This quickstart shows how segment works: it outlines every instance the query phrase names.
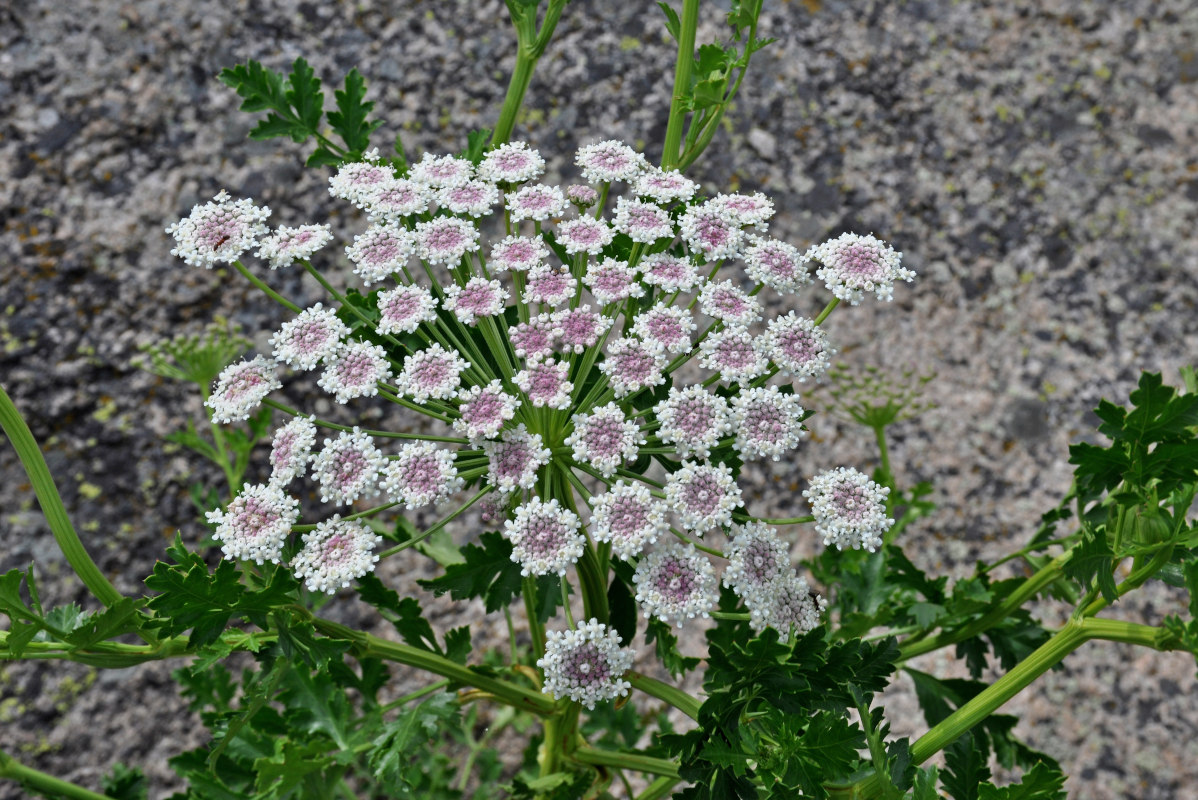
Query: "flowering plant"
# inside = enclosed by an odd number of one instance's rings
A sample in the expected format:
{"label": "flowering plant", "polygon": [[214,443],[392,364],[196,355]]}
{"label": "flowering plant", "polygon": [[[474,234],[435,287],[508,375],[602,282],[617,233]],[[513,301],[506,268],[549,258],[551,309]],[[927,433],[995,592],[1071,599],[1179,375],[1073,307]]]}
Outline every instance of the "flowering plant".
{"label": "flowering plant", "polygon": [[[1198,628],[1176,616],[1159,628],[1101,619],[1097,612],[1155,575],[1198,590],[1189,510],[1198,484],[1198,401],[1191,372],[1184,395],[1145,375],[1130,413],[1106,403],[1099,410],[1111,447],[1076,446],[1077,485],[1018,553],[1032,576],[996,581],[988,564],[952,587],[917,570],[898,543],[905,526],[932,510],[926,485],[902,491],[887,467],[885,428],[919,406],[913,393],[877,391],[855,398],[848,413],[877,434],[881,461],[871,476],[831,459],[800,493],[811,514],[774,520],[756,517],[738,482],[746,463],[783,460],[809,438],[803,383],[824,380],[835,351],[828,321],[836,309],[892,299],[895,284],[915,280],[894,249],[875,236],[844,233],[803,251],[768,234],[774,203],[763,194],[708,193],[682,173],[704,150],[755,49],[758,3],[732,4],[732,45],[694,49],[697,1],[666,17],[680,53],[662,165],[616,140],[583,145],[573,160],[583,181],[562,187],[545,182],[545,158],[510,135],[528,77],[564,5],[553,0],[538,25],[535,5],[510,4],[522,52],[496,131],[474,137],[461,155],[384,156],[368,142],[376,127],[360,76],[351,71],[327,121],[344,147],[320,134],[323,94],[302,59],[287,77],[250,62],[221,76],[266,119],[253,135],[319,139],[308,164],[333,167],[329,194],[361,211],[363,228],[342,250],[358,286],[339,288],[328,274],[338,261],[329,224],[269,225],[270,209],[222,192],[167,228],[179,259],[198,268],[232,267],[294,314],[250,360],[226,336],[156,348],[148,368],[200,384],[211,428],[176,438],[221,465],[231,496],[194,495],[222,555],[214,569],[179,536],[147,581],[148,598],[122,598],[95,569],[63,515],[39,452],[4,394],[0,420],[21,455],[69,561],[107,610],[74,618],[40,608],[32,570],[0,578],[0,606],[13,622],[0,643],[8,657],[65,657],[113,668],[169,656],[193,659],[177,676],[214,733],[212,743],[173,762],[190,783],[185,796],[492,796],[497,780],[515,797],[725,797],[1058,797],[1064,778],[1053,759],[1018,742],[996,708],[1088,639],[1198,650]],[[381,562],[409,549],[433,559],[440,574],[417,582],[423,589],[503,615],[509,647],[472,656],[475,630],[435,630],[419,603],[374,573]],[[893,738],[875,696],[909,658],[952,645],[967,656],[974,681],[946,681],[912,669],[930,730],[915,742]],[[328,295],[303,309],[266,284],[264,274],[302,268]],[[394,628],[396,639],[343,624],[325,612],[351,592]],[[1065,627],[1049,632],[1022,607],[1047,591],[1072,601],[1077,611]],[[332,411],[319,417],[277,398],[311,374]],[[0,773],[40,790],[97,796],[25,768],[2,755]],[[491,748],[497,731],[528,735],[523,765],[503,764]],[[389,663],[409,666],[434,679],[402,697],[391,690]],[[825,549],[797,570],[790,553],[794,536],[815,537]],[[1016,787],[992,784],[990,754],[1023,774]],[[257,662],[238,685],[222,662],[242,652]],[[1009,672],[990,686],[978,681],[989,651]],[[269,437],[269,457],[259,473],[250,451]],[[704,661],[703,695],[683,682]],[[696,632],[706,631],[704,658],[692,656]],[[419,529],[412,520],[432,508],[441,516]],[[1078,530],[1053,538],[1073,512]],[[467,767],[459,778],[450,759],[464,753]],[[924,763],[943,749],[944,769]],[[133,632],[144,645],[114,641]]]}

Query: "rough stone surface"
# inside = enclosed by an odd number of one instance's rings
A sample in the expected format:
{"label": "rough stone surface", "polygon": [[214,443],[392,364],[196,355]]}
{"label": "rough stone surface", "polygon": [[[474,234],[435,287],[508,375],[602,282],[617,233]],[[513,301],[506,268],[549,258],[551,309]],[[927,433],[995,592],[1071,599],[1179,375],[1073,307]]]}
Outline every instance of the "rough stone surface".
{"label": "rough stone surface", "polygon": [[[937,372],[927,391],[936,408],[896,428],[890,457],[900,482],[933,481],[940,510],[910,529],[910,552],[920,566],[958,575],[1023,543],[1070,483],[1067,444],[1089,435],[1098,398],[1124,402],[1142,370],[1163,371],[1170,382],[1198,350],[1198,239],[1192,235],[1198,210],[1198,7],[1187,0],[887,2],[809,0],[769,5],[760,32],[779,40],[756,56],[740,96],[694,175],[712,190],[764,190],[780,209],[771,231],[803,247],[848,229],[893,241],[921,277],[889,303],[836,313],[831,329],[846,363]],[[171,257],[164,227],[222,188],[272,206],[274,222],[331,221],[343,240],[358,221],[330,201],[323,171],[301,168],[307,145],[246,140],[254,119],[215,77],[222,68],[253,58],[280,70],[302,55],[328,83],[358,66],[385,123],[374,139],[382,147],[400,132],[410,153],[459,151],[470,129],[493,123],[515,53],[503,3],[279,2],[33,0],[0,8],[0,377],[42,445],[71,515],[97,562],[122,591],[135,592],[176,529],[192,544],[203,536],[187,493],[192,482],[217,487],[220,475],[161,441],[201,412],[197,396],[131,366],[139,347],[225,316],[255,335],[276,329],[285,315],[234,273],[188,268]],[[1186,798],[1198,787],[1198,695],[1192,658],[1094,643],[1010,705],[1027,740],[1063,761],[1073,798]],[[0,668],[0,746],[31,765],[93,788],[116,760],[145,767],[157,798],[178,787],[164,759],[203,740],[162,664],[108,674],[74,666],[21,663]],[[651,4],[571,3],[532,83],[517,134],[547,154],[551,177],[573,178],[572,151],[582,143],[617,137],[660,155],[674,58]],[[57,551],[11,448],[0,448],[0,571],[36,562],[46,603],[89,602]],[[746,502],[762,517],[802,514],[802,477],[835,464],[872,466],[869,435],[821,413],[797,460],[769,465],[744,480]],[[1115,613],[1149,624],[1180,610],[1180,596],[1156,584]],[[899,736],[921,732],[911,685],[902,681],[884,698]],[[317,286],[294,272],[268,275],[276,289],[306,304],[322,299]],[[416,560],[387,566],[384,576],[403,592],[429,566]],[[481,609],[434,606],[437,624],[461,623]],[[699,40],[721,37],[717,12],[707,9]],[[960,664],[929,656],[919,666],[959,675]],[[346,622],[364,621],[362,610],[338,599]],[[314,390],[299,382],[287,390],[300,403]],[[1036,613],[1059,621],[1063,609],[1045,606]],[[0,784],[0,799],[21,796],[13,785]]]}

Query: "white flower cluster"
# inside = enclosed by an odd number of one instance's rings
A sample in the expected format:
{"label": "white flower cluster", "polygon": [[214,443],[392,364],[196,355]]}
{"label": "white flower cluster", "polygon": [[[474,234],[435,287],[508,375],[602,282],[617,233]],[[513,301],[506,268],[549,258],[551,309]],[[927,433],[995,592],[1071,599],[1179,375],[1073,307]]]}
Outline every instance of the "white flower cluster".
{"label": "white flower cluster", "polygon": [[896,521],[886,516],[886,499],[890,490],[881,486],[853,468],[841,467],[822,473],[811,479],[809,488],[802,493],[809,503],[816,521],[816,529],[823,537],[824,545],[834,545],[839,549],[864,549],[872,553],[882,546],[884,535]]}
{"label": "white flower cluster", "polygon": [[626,696],[632,685],[621,676],[633,666],[634,654],[630,649],[621,647],[621,638],[615,630],[593,618],[566,632],[550,631],[546,634],[545,655],[536,663],[544,672],[543,692],[552,695],[555,699],[568,698],[593,710],[597,702]]}
{"label": "white flower cluster", "polygon": [[[897,252],[872,236],[844,234],[804,252],[767,234],[774,204],[761,193],[702,195],[693,180],[652,167],[635,149],[609,139],[580,147],[575,162],[586,184],[563,187],[541,184],[546,159],[523,142],[501,144],[476,159],[426,154],[403,171],[374,151],[337,169],[328,191],[366,214],[365,228],[344,250],[357,277],[372,292],[301,310],[271,337],[272,353],[224,369],[206,402],[218,423],[245,421],[281,383],[277,369],[322,370],[316,383],[339,404],[392,402],[426,414],[460,438],[433,434],[385,454],[374,444],[380,434],[300,416],[280,428],[272,444],[270,484],[246,488],[224,511],[210,514],[227,557],[278,561],[299,507],[283,488],[309,469],[324,502],[347,505],[379,496],[408,509],[442,503],[476,482],[489,492],[483,519],[502,526],[524,575],[564,575],[594,540],[635,565],[636,595],[645,613],[673,623],[706,615],[716,602],[715,570],[691,539],[723,531],[729,539],[724,580],[746,602],[754,625],[810,630],[823,606],[790,567],[785,547],[770,528],[743,521],[743,499],[732,467],[742,459],[782,460],[806,438],[805,411],[789,380],[820,379],[834,353],[824,329],[794,311],[767,318],[763,289],[794,297],[812,285],[812,269],[834,297],[856,305],[867,292],[888,301],[895,281],[914,279]],[[251,249],[273,269],[299,264],[320,277],[311,262],[332,239],[328,225],[267,228],[268,210],[223,193],[168,229],[184,262],[207,267],[236,261]],[[828,545],[875,549],[892,521],[885,517],[885,490],[844,468],[815,478],[806,493]],[[545,655],[546,692],[588,703],[622,693],[616,635],[593,621],[557,638]],[[370,569],[375,536],[336,515],[308,535],[293,568],[317,590],[331,591]],[[577,487],[590,508],[589,531],[562,498]],[[675,382],[691,360],[710,375],[700,386]],[[482,242],[483,218],[495,214],[502,231],[496,242]],[[660,481],[643,478],[650,456],[661,458],[669,473]],[[317,425],[341,431],[316,453]],[[593,497],[577,482],[582,477],[606,485]]]}

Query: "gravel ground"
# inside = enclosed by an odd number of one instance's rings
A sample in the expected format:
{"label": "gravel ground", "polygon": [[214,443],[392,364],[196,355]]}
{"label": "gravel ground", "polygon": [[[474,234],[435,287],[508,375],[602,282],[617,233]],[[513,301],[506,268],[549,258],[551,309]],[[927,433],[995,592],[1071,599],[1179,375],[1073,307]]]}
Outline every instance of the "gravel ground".
{"label": "gravel ground", "polygon": [[[937,372],[927,392],[937,408],[896,428],[891,460],[901,482],[933,481],[940,511],[910,530],[910,551],[920,565],[958,575],[1024,541],[1069,483],[1068,444],[1087,434],[1098,398],[1123,402],[1142,370],[1164,371],[1171,382],[1198,351],[1196,206],[1198,202],[1198,7],[1186,0],[887,2],[808,0],[768,5],[761,32],[779,40],[757,56],[739,99],[695,176],[713,190],[764,190],[780,209],[771,232],[803,247],[846,229],[892,241],[921,277],[886,305],[871,303],[834,319],[833,333],[847,363]],[[223,187],[272,206],[277,223],[331,220],[344,233],[355,223],[330,206],[322,172],[302,169],[303,146],[246,140],[254,120],[215,78],[221,68],[253,58],[279,70],[301,55],[329,82],[358,66],[386,123],[375,138],[382,145],[401,132],[410,151],[457,152],[469,129],[493,122],[515,52],[502,2],[382,2],[33,0],[0,8],[0,377],[42,444],[71,516],[98,563],[122,591],[135,592],[176,529],[194,543],[201,535],[186,490],[195,481],[217,485],[215,471],[163,446],[161,437],[201,410],[197,396],[131,366],[139,347],[225,316],[252,332],[274,330],[284,315],[235,275],[186,267],[171,257],[163,228]],[[1011,706],[1027,738],[1067,766],[1071,798],[1187,798],[1198,792],[1198,691],[1191,657],[1091,643]],[[200,741],[202,733],[176,696],[166,664],[100,674],[77,666],[18,664],[0,669],[0,745],[31,765],[91,786],[117,760],[147,769],[157,798],[176,788],[165,757]],[[672,59],[653,5],[576,2],[569,6],[529,91],[529,111],[515,132],[550,157],[550,177],[571,178],[573,149],[601,138],[622,138],[656,156],[663,137]],[[36,562],[48,603],[86,600],[57,552],[11,449],[0,449],[0,571]],[[749,508],[765,517],[796,513],[798,479],[835,463],[871,466],[868,436],[821,414],[811,422],[820,443],[746,481]],[[1151,624],[1179,609],[1179,596],[1155,585],[1116,613]],[[274,273],[269,280],[298,302],[316,302],[319,288],[296,274]],[[899,683],[885,701],[898,721],[917,719],[909,686]],[[388,578],[403,592],[414,575],[397,567]],[[700,35],[719,36],[712,10]],[[924,668],[960,670],[957,664],[928,660]],[[0,784],[0,799],[20,796],[14,787]]]}

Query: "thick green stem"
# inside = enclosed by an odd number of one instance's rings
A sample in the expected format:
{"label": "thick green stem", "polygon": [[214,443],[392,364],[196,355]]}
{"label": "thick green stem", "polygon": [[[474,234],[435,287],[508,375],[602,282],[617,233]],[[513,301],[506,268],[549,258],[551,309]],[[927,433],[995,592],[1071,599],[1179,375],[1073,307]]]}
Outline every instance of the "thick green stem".
{"label": "thick green stem", "polygon": [[634,753],[609,751],[588,747],[580,747],[573,754],[573,759],[581,763],[633,770],[675,779],[679,778],[678,766],[673,762]]}
{"label": "thick green stem", "polygon": [[0,385],[0,426],[12,444],[29,479],[56,542],[73,570],[96,598],[109,608],[125,598],[100,571],[85,549],[71,523],[47,465],[34,437],[4,388]]}
{"label": "thick green stem", "polygon": [[544,695],[486,675],[432,652],[390,641],[314,616],[312,622],[317,629],[331,637],[352,642],[358,655],[376,657],[404,664],[436,674],[461,684],[474,687],[513,707],[544,717],[556,714],[556,706],[553,700]]}
{"label": "thick green stem", "polygon": [[681,711],[689,717],[697,721],[701,702],[685,692],[655,679],[630,670],[624,674],[624,678],[636,689],[650,696],[665,702]]}
{"label": "thick green stem", "polygon": [[15,780],[24,787],[38,793],[53,797],[62,797],[74,800],[112,800],[109,796],[98,793],[27,766],[20,763],[0,749],[0,778]]}
{"label": "thick green stem", "polygon": [[912,763],[921,764],[946,747],[996,710],[1089,639],[1088,620],[1078,621],[1072,620],[1009,672],[959,708],[950,716],[935,726],[911,746]]}
{"label": "thick green stem", "polygon": [[661,164],[662,169],[667,170],[677,168],[681,154],[681,145],[686,111],[685,107],[694,61],[695,38],[698,18],[699,0],[684,0],[680,23],[673,89]]}

